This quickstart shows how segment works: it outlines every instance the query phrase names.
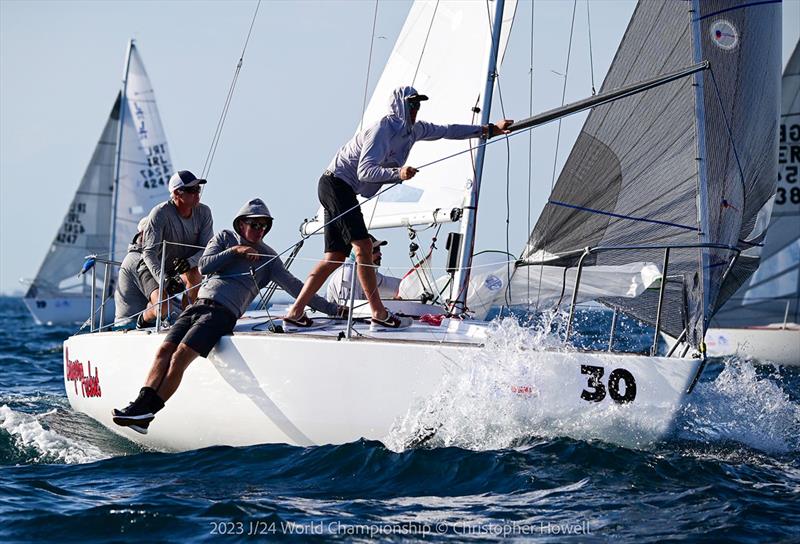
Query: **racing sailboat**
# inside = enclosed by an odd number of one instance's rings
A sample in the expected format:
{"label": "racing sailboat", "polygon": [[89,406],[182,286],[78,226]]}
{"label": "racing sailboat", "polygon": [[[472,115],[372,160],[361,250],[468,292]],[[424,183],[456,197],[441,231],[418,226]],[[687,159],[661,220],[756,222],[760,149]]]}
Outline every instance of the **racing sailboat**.
{"label": "racing sailboat", "polygon": [[[88,255],[97,255],[111,261],[121,261],[136,230],[138,222],[156,204],[163,201],[172,167],[166,139],[151,84],[135,44],[131,39],[127,51],[122,90],[117,96],[90,161],[59,228],[35,277],[30,283],[23,300],[37,324],[69,324],[84,322],[90,314],[92,286],[88,274],[82,272],[82,266]],[[113,316],[113,299],[106,303],[105,312]],[[104,270],[98,267],[96,281],[102,283]],[[96,293],[95,308],[101,307],[101,293]],[[108,283],[112,293],[116,271]]]}
{"label": "racing sailboat", "polygon": [[[515,124],[520,131],[574,111],[592,110],[521,258],[513,264],[510,292],[507,275],[478,272],[472,249],[485,145],[425,170],[427,178],[398,186],[364,205],[364,214],[374,228],[461,221],[461,230],[452,240],[452,289],[444,307],[406,301],[386,305],[417,317],[408,330],[373,331],[362,321],[320,320],[309,330],[284,328],[266,312],[248,312],[239,320],[233,335],[222,338],[207,359],[193,362],[180,387],[144,435],[113,425],[110,410],[125,403],[148,372],[148,365],[165,335],[162,331],[101,332],[70,337],[63,345],[66,392],[72,407],[131,439],[160,449],[185,450],[220,444],[286,443],[300,445],[349,442],[363,437],[397,444],[387,435],[405,428],[409,444],[420,443],[436,431],[436,421],[414,424],[413,413],[432,399],[447,397],[449,384],[460,375],[492,377],[499,362],[492,348],[496,325],[470,317],[470,293],[508,292],[514,304],[536,303],[531,294],[549,290],[564,293],[574,302],[593,298],[686,339],[689,349],[674,356],[582,351],[563,339],[546,347],[524,343],[514,350],[515,372],[491,383],[491,395],[506,400],[505,406],[532,435],[544,428],[570,436],[577,421],[590,421],[591,437],[628,445],[645,445],[669,435],[678,412],[689,399],[705,363],[704,336],[714,312],[749,276],[736,257],[752,244],[758,215],[775,191],[779,103],[781,6],[779,2],[640,0],[599,94]],[[369,105],[365,125],[380,116],[388,90],[411,82],[453,109],[446,120],[459,123],[488,122],[493,86],[517,4],[512,0],[481,1],[415,2]],[[414,147],[408,164],[423,165],[452,151],[469,151],[467,142],[424,142]],[[622,290],[601,280],[625,272],[629,274]],[[437,121],[435,100],[425,112]],[[445,73],[453,63],[459,77]]]}

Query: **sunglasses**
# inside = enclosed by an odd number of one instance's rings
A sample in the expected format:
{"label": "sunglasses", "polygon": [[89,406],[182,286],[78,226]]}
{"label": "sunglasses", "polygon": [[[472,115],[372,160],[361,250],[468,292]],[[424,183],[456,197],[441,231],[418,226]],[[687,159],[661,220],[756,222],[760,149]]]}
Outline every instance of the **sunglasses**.
{"label": "sunglasses", "polygon": [[409,100],[408,103],[411,110],[419,110],[421,105],[420,101],[413,100],[415,101]]}
{"label": "sunglasses", "polygon": [[184,187],[180,189],[179,189],[181,193],[198,194],[201,192],[201,187],[202,186],[198,185],[197,186],[189,187]]}
{"label": "sunglasses", "polygon": [[245,220],[244,223],[248,225],[251,228],[255,230],[269,230],[271,226],[272,222],[270,221],[265,222],[259,221],[249,221]]}

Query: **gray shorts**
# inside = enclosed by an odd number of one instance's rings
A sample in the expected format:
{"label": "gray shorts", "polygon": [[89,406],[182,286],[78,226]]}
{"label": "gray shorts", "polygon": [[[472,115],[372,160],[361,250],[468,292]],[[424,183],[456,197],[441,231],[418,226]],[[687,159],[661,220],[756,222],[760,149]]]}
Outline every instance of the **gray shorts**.
{"label": "gray shorts", "polygon": [[159,283],[152,275],[143,258],[137,266],[137,273],[139,277],[139,282],[143,292],[149,300],[151,294],[159,289]]}
{"label": "gray shorts", "polygon": [[183,343],[206,358],[221,337],[232,333],[238,318],[229,310],[220,304],[210,299],[198,299],[196,302],[183,311],[176,321],[170,328],[163,342],[170,342],[176,344]]}

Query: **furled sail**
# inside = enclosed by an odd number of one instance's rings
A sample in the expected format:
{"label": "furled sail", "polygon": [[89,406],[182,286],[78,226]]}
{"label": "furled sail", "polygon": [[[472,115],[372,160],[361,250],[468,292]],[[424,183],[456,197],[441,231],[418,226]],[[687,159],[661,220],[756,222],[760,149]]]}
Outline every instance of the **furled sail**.
{"label": "furled sail", "polygon": [[112,258],[121,261],[127,252],[127,247],[136,232],[137,224],[155,205],[168,199],[168,181],[173,170],[166,138],[158,110],[153,89],[137,49],[132,42],[131,47],[123,114],[123,126],[118,185]]}
{"label": "furled sail", "polygon": [[777,188],[774,203],[765,208],[772,211],[763,249],[757,246],[742,253],[743,267],[756,268],[760,256],[761,264],[750,278],[712,319],[712,326],[729,328],[733,327],[762,326],[785,322],[800,323],[800,42],[797,43],[785,69],[782,80],[782,109],[779,136],[779,151],[778,158],[779,170]]}
{"label": "furled sail", "polygon": [[[420,119],[439,124],[478,124],[481,116],[472,109],[480,105],[485,82],[494,9],[492,1],[458,0],[415,1],[363,116],[363,127],[369,127],[388,113],[392,89],[409,84],[430,97],[420,111]],[[471,152],[424,168],[416,177],[397,186],[361,207],[368,228],[377,228],[456,221],[474,178]],[[415,144],[406,164],[419,167],[447,156],[469,149],[470,140],[440,140]],[[501,40],[498,56],[499,67],[506,46],[516,7],[516,0],[507,0],[505,4]],[[321,227],[323,214],[321,207],[315,220],[304,224],[303,231],[308,234]]]}
{"label": "furled sail", "polygon": [[110,240],[109,226],[111,221],[112,195],[116,142],[119,120],[120,98],[118,94],[78,188],[68,208],[61,225],[37,273],[26,294],[26,298],[50,297],[66,293],[89,296],[90,286],[77,276],[86,255],[104,253],[108,251]]}
{"label": "furled sail", "polygon": [[[708,61],[710,69],[592,109],[521,257],[527,265],[576,266],[583,247],[606,248],[585,259],[586,266],[613,266],[639,262],[662,263],[665,245],[671,247],[661,328],[677,336],[686,328],[690,344],[699,345],[712,314],[726,300],[721,285],[730,278],[731,262],[755,229],[757,216],[774,192],[777,169],[777,139],[779,103],[781,6],[779,2],[641,0],[637,7],[603,84],[603,92]],[[656,321],[658,290],[649,290],[634,299],[602,297],[598,300],[652,324]],[[527,296],[536,289],[512,291],[512,303],[537,303]],[[515,275],[524,274],[526,266],[519,266]],[[702,244],[707,247],[673,247]]]}

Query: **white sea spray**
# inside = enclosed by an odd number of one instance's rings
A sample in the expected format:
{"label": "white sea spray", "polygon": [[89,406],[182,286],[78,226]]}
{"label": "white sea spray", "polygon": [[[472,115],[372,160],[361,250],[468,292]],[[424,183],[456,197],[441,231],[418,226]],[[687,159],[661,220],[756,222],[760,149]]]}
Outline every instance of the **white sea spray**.
{"label": "white sea spray", "polygon": [[97,461],[109,457],[97,447],[88,443],[81,443],[44,427],[39,419],[48,414],[31,414],[14,410],[7,405],[1,405],[0,410],[0,428],[6,431],[11,437],[15,446],[18,450],[26,452],[27,462],[32,463],[87,463]]}

